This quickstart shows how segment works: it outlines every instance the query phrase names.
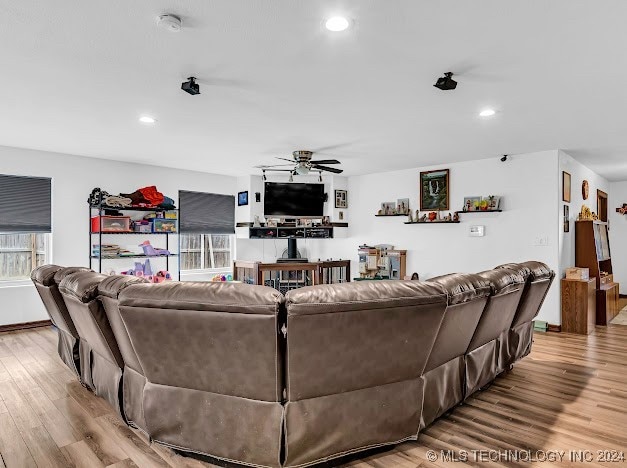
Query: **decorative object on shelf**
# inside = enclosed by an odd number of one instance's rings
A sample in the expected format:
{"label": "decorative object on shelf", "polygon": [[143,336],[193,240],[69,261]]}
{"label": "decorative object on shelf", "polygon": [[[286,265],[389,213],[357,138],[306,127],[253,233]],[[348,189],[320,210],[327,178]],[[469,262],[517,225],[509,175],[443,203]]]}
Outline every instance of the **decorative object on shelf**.
{"label": "decorative object on shelf", "polygon": [[261,225],[259,215],[255,215],[253,225],[253,227],[261,227]]}
{"label": "decorative object on shelf", "polygon": [[410,210],[409,203],[409,198],[404,198],[402,199],[398,199],[397,202],[397,213],[404,215],[408,214]]}
{"label": "decorative object on shelf", "polygon": [[455,222],[459,222],[459,215],[456,211],[453,216],[453,220],[451,221]]}
{"label": "decorative object on shelf", "polygon": [[582,194],[583,200],[587,200],[589,196],[589,183],[587,180],[583,180],[582,185]]}
{"label": "decorative object on shelf", "polygon": [[408,220],[406,221],[410,223],[414,221],[413,215],[412,211],[409,211],[408,216]]}
{"label": "decorative object on shelf", "polygon": [[248,205],[248,191],[241,191],[243,192],[238,192],[237,201],[238,199],[238,206],[244,206]]}
{"label": "decorative object on shelf", "polygon": [[323,216],[322,221],[322,225],[325,226],[330,226],[331,224],[330,217],[328,216]]}
{"label": "decorative object on shelf", "polygon": [[396,214],[396,206],[394,202],[384,202],[382,203],[381,204],[381,210],[383,211],[383,215],[392,215]]}
{"label": "decorative object on shelf", "polygon": [[584,205],[582,205],[581,210],[578,216],[577,220],[580,221],[585,221],[594,220],[595,216],[588,206]]}
{"label": "decorative object on shelf", "polygon": [[428,220],[432,222],[435,221],[439,218],[439,213],[434,212],[430,212],[428,215]]}
{"label": "decorative object on shelf", "polygon": [[229,282],[233,281],[233,276],[230,274],[225,275],[223,274],[217,274],[212,277],[211,281],[214,282]]}
{"label": "decorative object on shelf", "polygon": [[273,218],[270,218],[266,220],[266,226],[269,227],[277,227],[278,223],[277,219]]}
{"label": "decorative object on shelf", "polygon": [[143,249],[145,256],[164,256],[171,255],[170,251],[166,249],[155,248],[151,244],[149,239],[138,245]]}
{"label": "decorative object on shelf", "polygon": [[344,213],[343,211],[339,211],[338,214],[339,220],[344,220]]}
{"label": "decorative object on shelf", "polygon": [[481,201],[481,197],[479,196],[472,196],[470,197],[464,197],[464,201],[463,210],[465,212],[475,211],[476,209],[479,205]]}
{"label": "decorative object on shelf", "polygon": [[424,214],[418,218],[417,222],[427,222],[427,215],[426,213]]}
{"label": "decorative object on shelf", "polygon": [[335,208],[348,208],[347,190],[335,190]]}
{"label": "decorative object on shelf", "polygon": [[627,214],[627,204],[623,204],[622,207],[617,208],[616,211],[616,212],[624,215]]}
{"label": "decorative object on shelf", "polygon": [[563,231],[566,233],[570,231],[570,222],[569,209],[569,205],[565,204],[564,206],[563,223]]}
{"label": "decorative object on shelf", "polygon": [[570,203],[571,201],[571,174],[563,170],[562,175],[562,198],[564,202]]}
{"label": "decorative object on shelf", "polygon": [[420,210],[425,211],[433,209],[442,210],[449,210],[449,169],[439,170],[420,172]]}

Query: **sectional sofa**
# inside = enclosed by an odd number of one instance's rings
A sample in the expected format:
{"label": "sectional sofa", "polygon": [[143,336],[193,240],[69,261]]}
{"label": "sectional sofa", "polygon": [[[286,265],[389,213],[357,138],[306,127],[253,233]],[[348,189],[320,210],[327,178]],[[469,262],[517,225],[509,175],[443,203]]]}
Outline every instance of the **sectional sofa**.
{"label": "sectional sofa", "polygon": [[178,283],[150,284],[134,277],[110,276],[47,265],[34,271],[32,277],[52,320],[59,330],[59,354],[85,385],[110,402],[127,423],[147,433],[152,441],[189,453],[206,454],[222,460],[262,467],[301,467],[331,460],[351,453],[418,438],[419,431],[476,392],[530,352],[534,319],[553,281],[554,273],[540,262],[503,265],[477,274],[452,274],[426,281],[377,281],[315,286],[290,291],[285,297],[270,287],[228,283]]}

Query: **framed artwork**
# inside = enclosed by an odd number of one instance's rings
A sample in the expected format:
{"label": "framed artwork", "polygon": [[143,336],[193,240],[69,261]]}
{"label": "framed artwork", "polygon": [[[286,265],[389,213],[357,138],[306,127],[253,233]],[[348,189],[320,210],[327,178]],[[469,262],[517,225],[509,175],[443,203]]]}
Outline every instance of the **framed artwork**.
{"label": "framed artwork", "polygon": [[479,208],[480,203],[483,197],[479,196],[472,196],[470,197],[464,197],[464,200],[463,211],[477,211]]}
{"label": "framed artwork", "polygon": [[486,200],[488,203],[487,211],[495,211],[499,209],[500,207],[500,201],[501,197],[499,196],[491,195],[493,196],[484,197],[483,200]]}
{"label": "framed artwork", "polygon": [[569,172],[563,171],[562,173],[562,177],[563,201],[569,203],[571,202],[571,176]]}
{"label": "framed artwork", "polygon": [[589,182],[586,180],[584,180],[582,184],[582,196],[583,200],[587,200],[589,196]]}
{"label": "framed artwork", "polygon": [[424,172],[420,172],[420,211],[441,210],[449,210],[449,169],[437,170]]}
{"label": "framed artwork", "polygon": [[382,202],[381,205],[381,210],[382,214],[387,215],[397,214],[396,213],[396,204],[393,202]]}
{"label": "framed artwork", "polygon": [[570,224],[569,209],[569,205],[564,204],[564,215],[563,222],[564,224],[563,229],[565,233],[569,232],[570,230]]}
{"label": "framed artwork", "polygon": [[242,192],[238,192],[238,198],[237,196],[238,202],[238,206],[243,206],[248,205],[248,191],[244,191]]}
{"label": "framed artwork", "polygon": [[335,190],[335,208],[348,208],[347,191],[345,190]]}

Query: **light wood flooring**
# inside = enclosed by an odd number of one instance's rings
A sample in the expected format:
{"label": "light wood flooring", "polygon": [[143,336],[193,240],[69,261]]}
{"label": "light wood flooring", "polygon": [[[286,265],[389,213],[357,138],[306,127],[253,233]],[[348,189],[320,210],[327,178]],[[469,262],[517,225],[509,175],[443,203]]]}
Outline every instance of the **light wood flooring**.
{"label": "light wood flooring", "polygon": [[[365,467],[413,467],[428,466],[455,467],[462,463],[442,460],[442,451],[452,450],[451,455],[459,454],[460,449],[468,451],[468,463],[474,466],[531,466],[528,462],[515,462],[505,459],[509,450],[531,450],[534,457],[537,450],[566,451],[563,462],[546,464],[552,466],[627,466],[627,462],[599,463],[597,450],[627,450],[627,326],[598,327],[591,337],[553,333],[536,335],[532,354],[517,364],[511,372],[500,378],[487,390],[480,392],[421,434],[419,441],[401,444],[390,450],[345,461],[346,466]],[[27,330],[0,334],[0,468],[25,467],[207,467],[216,465],[177,455],[168,449],[147,442],[143,435],[125,426],[106,403],[83,388],[56,355],[56,332],[48,327]],[[489,456],[484,452],[474,455],[472,450],[498,449],[500,461],[482,461],[477,458]],[[569,451],[581,451],[591,462],[569,463]],[[429,450],[434,450],[438,460],[431,464]]]}

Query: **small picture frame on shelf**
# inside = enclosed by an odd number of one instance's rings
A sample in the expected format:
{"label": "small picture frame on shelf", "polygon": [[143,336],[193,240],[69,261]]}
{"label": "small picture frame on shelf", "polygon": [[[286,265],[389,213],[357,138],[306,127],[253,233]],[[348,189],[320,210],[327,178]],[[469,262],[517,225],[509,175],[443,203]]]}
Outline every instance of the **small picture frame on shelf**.
{"label": "small picture frame on shelf", "polygon": [[244,206],[248,205],[248,191],[241,191],[243,192],[238,192],[238,198],[237,196],[238,202],[238,206]]}
{"label": "small picture frame on shelf", "polygon": [[381,205],[381,210],[380,210],[382,215],[392,215],[396,214],[396,206],[395,202],[382,202]]}
{"label": "small picture frame on shelf", "polygon": [[410,210],[409,203],[409,198],[403,198],[397,200],[397,213],[402,214],[408,214]]}
{"label": "small picture frame on shelf", "polygon": [[494,195],[490,195],[484,198],[488,203],[487,211],[495,211],[499,210],[501,198],[502,197]]}
{"label": "small picture frame on shelf", "polygon": [[478,211],[481,201],[482,198],[479,196],[472,196],[468,197],[464,197],[464,202],[463,211],[469,212],[472,211]]}
{"label": "small picture frame on shelf", "polygon": [[335,190],[335,208],[347,208],[348,206],[347,191],[345,190]]}

